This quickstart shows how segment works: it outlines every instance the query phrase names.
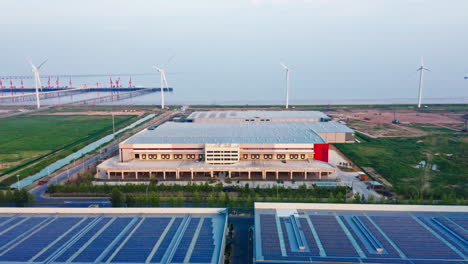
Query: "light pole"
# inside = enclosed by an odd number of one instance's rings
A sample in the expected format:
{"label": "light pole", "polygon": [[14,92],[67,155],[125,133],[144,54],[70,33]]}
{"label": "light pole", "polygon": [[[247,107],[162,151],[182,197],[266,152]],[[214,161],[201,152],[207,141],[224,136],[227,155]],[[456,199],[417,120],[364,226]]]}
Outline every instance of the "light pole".
{"label": "light pole", "polygon": [[17,189],[20,190],[21,189],[20,184],[20,178],[19,180],[20,176],[21,175],[16,175],[17,177]]}

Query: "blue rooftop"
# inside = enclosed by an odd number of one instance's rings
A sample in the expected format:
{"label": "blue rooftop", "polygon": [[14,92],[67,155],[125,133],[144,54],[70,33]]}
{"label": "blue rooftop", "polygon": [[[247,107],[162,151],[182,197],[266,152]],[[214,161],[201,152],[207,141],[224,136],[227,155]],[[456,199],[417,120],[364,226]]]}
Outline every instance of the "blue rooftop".
{"label": "blue rooftop", "polygon": [[451,207],[455,210],[444,211],[435,206],[415,206],[400,207],[396,206],[354,205],[348,204],[335,209],[333,204],[316,204],[318,209],[312,209],[315,204],[281,204],[277,208],[275,203],[261,204],[257,203],[255,213],[255,243],[254,254],[256,263],[394,263],[415,264],[468,263],[468,213],[468,206]]}
{"label": "blue rooftop", "polygon": [[40,214],[0,214],[0,263],[150,263],[219,263],[220,255],[224,253],[222,248],[226,218],[226,213],[211,213],[204,214],[197,213],[177,214]]}

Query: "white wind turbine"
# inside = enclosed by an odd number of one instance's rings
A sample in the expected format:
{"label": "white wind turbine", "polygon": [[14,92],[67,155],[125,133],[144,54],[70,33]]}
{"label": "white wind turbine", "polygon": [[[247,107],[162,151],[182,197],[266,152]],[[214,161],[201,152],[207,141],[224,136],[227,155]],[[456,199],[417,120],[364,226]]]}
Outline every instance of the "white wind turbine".
{"label": "white wind turbine", "polygon": [[36,67],[30,60],[30,62],[34,76],[35,89],[36,95],[36,101],[37,107],[39,110],[40,106],[39,89],[42,88],[39,72],[40,68],[48,61],[46,60]]}
{"label": "white wind turbine", "polygon": [[285,108],[288,109],[289,105],[289,89],[290,83],[289,85],[290,79],[290,70],[285,64],[281,62],[281,66],[285,69],[286,73],[286,93],[285,104]]}
{"label": "white wind turbine", "polygon": [[172,56],[167,62],[164,66],[160,67],[154,66],[154,67],[160,74],[160,79],[161,97],[161,109],[164,109],[165,105],[164,96],[164,89],[169,87],[167,81],[165,73],[165,70],[170,62],[173,58],[175,56]]}
{"label": "white wind turbine", "polygon": [[422,100],[423,82],[424,75],[424,71],[430,71],[429,69],[424,67],[423,56],[421,59],[421,66],[416,70],[420,72],[419,87],[418,105],[418,108],[422,107],[421,106]]}

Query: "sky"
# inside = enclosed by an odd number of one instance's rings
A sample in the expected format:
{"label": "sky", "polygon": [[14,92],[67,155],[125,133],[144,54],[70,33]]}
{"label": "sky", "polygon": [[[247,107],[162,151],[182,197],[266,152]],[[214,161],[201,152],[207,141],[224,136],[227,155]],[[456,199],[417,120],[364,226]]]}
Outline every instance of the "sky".
{"label": "sky", "polygon": [[[431,70],[425,74],[424,98],[453,98],[458,102],[468,102],[468,81],[462,77],[468,76],[468,1],[462,0],[197,0],[0,0],[0,76],[32,74],[27,59],[37,63],[47,59],[42,74],[145,73],[154,72],[153,65],[163,65],[175,54],[166,71],[169,84],[174,90],[173,99],[204,103],[283,102],[285,91],[285,74],[280,61],[291,67],[291,82],[290,103],[327,102],[335,100],[363,100],[370,103],[376,100],[392,102],[399,98],[417,98],[419,76],[417,71],[423,55],[425,65]],[[155,71],[153,76],[134,76],[134,85],[159,86],[159,76]],[[74,80],[74,84],[83,83],[107,82],[107,77]]]}

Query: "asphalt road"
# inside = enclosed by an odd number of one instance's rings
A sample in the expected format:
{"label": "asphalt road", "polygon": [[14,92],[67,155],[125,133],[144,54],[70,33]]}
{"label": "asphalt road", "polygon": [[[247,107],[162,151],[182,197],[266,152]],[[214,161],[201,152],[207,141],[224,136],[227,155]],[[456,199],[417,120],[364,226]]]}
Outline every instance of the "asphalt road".
{"label": "asphalt road", "polygon": [[254,218],[250,216],[247,217],[243,216],[229,216],[228,220],[228,224],[232,224],[234,227],[232,245],[232,254],[231,259],[233,264],[248,264],[252,263],[252,250],[253,246],[252,242],[249,238],[249,228],[254,225]]}
{"label": "asphalt road", "polygon": [[77,198],[49,197],[44,195],[48,188],[49,184],[53,184],[65,181],[70,176],[75,174],[79,172],[86,167],[104,157],[110,156],[109,155],[118,149],[118,145],[115,145],[109,148],[108,148],[106,152],[94,156],[84,162],[73,167],[68,170],[61,173],[55,176],[49,180],[46,184],[38,186],[30,190],[30,193],[34,195],[35,202],[41,202],[45,204],[55,204],[54,202],[61,204],[74,204],[78,203],[82,204],[87,207],[92,204],[106,205],[109,206],[110,202],[108,198]]}

